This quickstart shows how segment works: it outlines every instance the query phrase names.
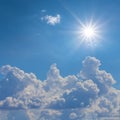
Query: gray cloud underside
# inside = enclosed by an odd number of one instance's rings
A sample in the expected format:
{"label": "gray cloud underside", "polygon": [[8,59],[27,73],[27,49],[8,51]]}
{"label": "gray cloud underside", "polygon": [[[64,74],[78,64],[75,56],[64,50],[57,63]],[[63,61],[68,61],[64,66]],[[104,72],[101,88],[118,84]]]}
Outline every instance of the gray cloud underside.
{"label": "gray cloud underside", "polygon": [[[99,69],[99,67],[101,64],[99,60],[94,57],[86,57],[84,61],[82,62],[83,66],[78,75],[69,75],[65,77],[62,77],[59,70],[55,64],[51,65],[49,72],[48,72],[46,80],[42,81],[37,79],[37,77],[32,73],[26,73],[22,70],[16,67],[12,67],[9,65],[3,66],[0,68],[0,72],[3,77],[0,81],[0,107],[1,111],[0,112],[1,120],[6,120],[10,117],[10,120],[14,119],[19,120],[19,116],[23,116],[22,120],[35,120],[39,119],[44,120],[64,120],[68,119],[69,120],[86,119],[91,117],[91,119],[95,118],[104,117],[116,117],[115,119],[119,118],[120,108],[120,91],[112,86],[117,82],[113,78],[111,74]],[[3,110],[7,110],[5,111],[3,115]]]}

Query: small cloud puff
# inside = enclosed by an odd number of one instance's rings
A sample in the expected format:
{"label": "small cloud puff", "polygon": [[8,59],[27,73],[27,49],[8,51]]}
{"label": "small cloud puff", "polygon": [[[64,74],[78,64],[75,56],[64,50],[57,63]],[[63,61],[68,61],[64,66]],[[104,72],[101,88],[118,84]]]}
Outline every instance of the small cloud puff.
{"label": "small cloud puff", "polygon": [[47,11],[44,9],[41,10],[42,14],[43,13]]}
{"label": "small cloud puff", "polygon": [[58,13],[56,16],[47,15],[43,17],[41,17],[41,20],[46,21],[47,24],[51,25],[55,25],[59,23],[60,23],[61,19],[61,17]]}
{"label": "small cloud puff", "polygon": [[[20,120],[19,116],[22,114],[23,118],[21,119],[30,120],[38,120],[36,119],[49,120],[61,120],[90,119],[99,119],[100,117],[115,118],[115,119],[119,118],[120,106],[120,91],[112,86],[115,84],[115,80],[113,78],[111,74],[99,69],[99,67],[101,64],[99,60],[94,57],[86,57],[83,62],[83,68],[80,70],[79,77],[75,75],[69,75],[63,78],[60,74],[60,71],[55,64],[51,65],[49,72],[48,72],[46,80],[42,81],[37,79],[37,77],[32,73],[26,73],[22,70],[16,67],[12,67],[9,65],[4,66],[0,68],[0,73],[4,76],[0,81],[0,112],[1,120],[14,119]],[[2,109],[10,111],[6,113]],[[16,111],[21,108],[24,111]],[[14,112],[9,110],[14,109]]]}

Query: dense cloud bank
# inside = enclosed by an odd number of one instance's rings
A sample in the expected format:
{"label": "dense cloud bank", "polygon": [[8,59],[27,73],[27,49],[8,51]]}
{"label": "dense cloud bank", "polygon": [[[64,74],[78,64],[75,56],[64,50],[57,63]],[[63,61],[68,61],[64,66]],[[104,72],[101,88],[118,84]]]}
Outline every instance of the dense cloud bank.
{"label": "dense cloud bank", "polygon": [[[46,80],[42,81],[37,79],[37,77],[32,73],[28,74],[18,68],[8,65],[0,67],[0,72],[3,77],[0,81],[0,116],[1,116],[0,120],[6,120],[9,118],[10,120],[14,119],[19,120],[21,115],[22,120],[38,120],[36,119],[45,120],[66,120],[66,119],[70,120],[85,119],[89,119],[105,117],[110,118],[114,117],[117,120],[120,116],[120,91],[112,86],[116,82],[113,78],[111,74],[99,69],[99,67],[101,64],[99,60],[94,57],[86,57],[84,61],[82,62],[83,66],[78,75],[69,75],[65,77],[62,77],[59,70],[55,64],[51,65],[49,72],[48,72]],[[3,110],[7,111],[3,115]]]}

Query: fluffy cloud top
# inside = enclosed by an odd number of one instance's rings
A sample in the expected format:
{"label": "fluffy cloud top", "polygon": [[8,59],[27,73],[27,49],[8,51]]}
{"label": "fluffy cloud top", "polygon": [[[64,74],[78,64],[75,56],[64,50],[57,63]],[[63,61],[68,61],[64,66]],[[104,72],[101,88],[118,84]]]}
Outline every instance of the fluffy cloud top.
{"label": "fluffy cloud top", "polygon": [[51,25],[55,25],[59,23],[60,23],[61,19],[61,17],[58,13],[56,16],[47,15],[41,18],[41,20],[43,20],[47,22],[47,24]]}
{"label": "fluffy cloud top", "polygon": [[[115,84],[115,80],[113,78],[111,74],[99,69],[99,67],[101,64],[99,60],[94,57],[86,57],[82,64],[83,64],[83,68],[80,71],[79,76],[73,75],[69,75],[63,78],[60,74],[60,71],[55,64],[51,65],[49,72],[48,72],[46,80],[42,81],[37,79],[37,77],[32,73],[26,73],[22,70],[16,67],[11,67],[10,65],[2,66],[0,69],[0,73],[4,76],[0,81],[0,116],[2,115],[1,119],[7,120],[8,118],[12,120],[13,119],[11,115],[11,109],[17,110],[19,109],[26,110],[23,112],[14,112],[14,118],[18,120],[21,119],[18,117],[21,113],[23,117],[22,119],[34,120],[39,119],[44,120],[48,119],[49,120],[64,120],[69,119],[67,120],[86,119],[96,119],[100,117],[108,117],[108,119],[113,117],[119,118],[120,106],[120,91],[112,86]],[[3,114],[2,110],[5,109],[9,111],[9,112]],[[8,117],[6,119],[6,114]]]}

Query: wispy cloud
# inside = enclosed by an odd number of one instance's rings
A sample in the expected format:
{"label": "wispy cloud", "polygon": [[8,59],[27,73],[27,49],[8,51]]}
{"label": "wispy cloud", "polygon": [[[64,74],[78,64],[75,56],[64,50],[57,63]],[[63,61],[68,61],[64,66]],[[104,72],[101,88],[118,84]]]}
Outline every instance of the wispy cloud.
{"label": "wispy cloud", "polygon": [[41,20],[46,21],[47,24],[51,25],[55,25],[59,23],[60,23],[61,19],[61,17],[58,13],[56,16],[46,15],[42,17],[41,16]]}
{"label": "wispy cloud", "polygon": [[42,14],[43,13],[47,11],[44,9],[41,10]]}
{"label": "wispy cloud", "polygon": [[[61,119],[64,120],[69,119],[67,120],[84,119],[96,119],[103,116],[108,117],[119,117],[120,105],[120,91],[112,86],[115,84],[115,80],[113,78],[111,74],[99,69],[99,67],[101,64],[99,60],[94,57],[87,57],[83,62],[83,68],[79,71],[79,76],[73,75],[69,75],[63,78],[60,74],[60,71],[55,64],[51,65],[50,69],[48,73],[45,81],[38,80],[36,76],[32,73],[26,73],[22,70],[16,67],[12,67],[9,65],[4,66],[0,68],[0,72],[4,77],[0,81],[0,110],[1,108],[0,115],[2,120],[7,120],[4,116],[11,116],[11,110],[7,113],[2,112],[3,109],[9,110],[14,109],[25,109],[24,114],[20,112],[16,112],[15,115],[16,119],[19,120],[18,116],[22,114],[26,118],[33,120],[41,119],[46,120],[46,119],[51,120],[57,120]],[[38,112],[36,109],[39,108]]]}

